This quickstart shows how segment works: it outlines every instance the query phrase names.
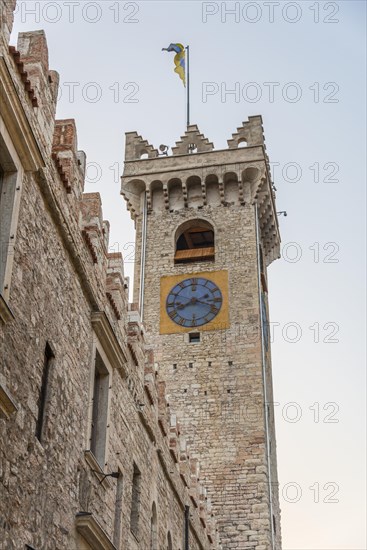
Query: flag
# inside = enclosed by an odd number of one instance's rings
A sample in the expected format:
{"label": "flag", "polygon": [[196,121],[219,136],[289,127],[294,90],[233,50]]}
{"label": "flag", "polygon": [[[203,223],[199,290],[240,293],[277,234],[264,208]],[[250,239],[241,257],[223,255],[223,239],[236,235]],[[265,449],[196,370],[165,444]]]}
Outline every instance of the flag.
{"label": "flag", "polygon": [[175,67],[174,71],[178,74],[184,85],[186,87],[185,63],[185,49],[183,45],[178,43],[172,43],[166,48],[162,48],[162,51],[166,51],[171,52],[173,51],[177,53],[174,58]]}

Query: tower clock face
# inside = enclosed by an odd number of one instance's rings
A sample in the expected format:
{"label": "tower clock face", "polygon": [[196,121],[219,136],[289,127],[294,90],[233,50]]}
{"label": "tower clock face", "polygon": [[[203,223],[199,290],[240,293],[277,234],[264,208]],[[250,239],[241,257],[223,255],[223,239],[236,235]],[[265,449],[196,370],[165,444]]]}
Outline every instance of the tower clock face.
{"label": "tower clock face", "polygon": [[167,297],[166,304],[166,309],[167,313],[173,322],[183,327],[198,327],[210,322],[215,318],[221,309],[223,300],[221,291],[210,279],[193,277],[182,281],[172,288]]}

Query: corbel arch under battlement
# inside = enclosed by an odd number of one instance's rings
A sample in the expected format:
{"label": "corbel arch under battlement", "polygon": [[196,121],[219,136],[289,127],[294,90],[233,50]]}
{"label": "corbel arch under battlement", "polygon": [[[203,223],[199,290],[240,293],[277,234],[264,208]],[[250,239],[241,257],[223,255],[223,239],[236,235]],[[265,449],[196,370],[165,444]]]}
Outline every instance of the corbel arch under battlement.
{"label": "corbel arch under battlement", "polygon": [[219,206],[221,203],[221,197],[219,187],[219,175],[215,173],[211,173],[206,176],[205,180],[205,184],[206,204],[212,206]]}
{"label": "corbel arch under battlement", "polygon": [[188,207],[195,208],[199,207],[204,205],[204,196],[203,191],[202,182],[200,177],[196,175],[190,175],[186,180],[185,184],[187,192],[187,203]]}
{"label": "corbel arch under battlement", "polygon": [[182,180],[176,177],[170,179],[167,184],[169,207],[170,210],[179,210],[184,208],[185,206],[183,188]]}
{"label": "corbel arch under battlement", "polygon": [[159,179],[156,179],[148,184],[148,209],[155,211],[163,211],[165,208],[165,203],[164,186],[163,181]]}
{"label": "corbel arch under battlement", "polygon": [[121,192],[127,202],[127,205],[133,219],[140,213],[142,205],[142,197],[146,190],[146,184],[144,180],[137,178],[133,178],[124,181]]}
{"label": "corbel arch under battlement", "polygon": [[267,180],[266,171],[264,165],[257,165],[253,165],[247,166],[241,171],[241,182],[243,186],[244,197],[248,201],[253,203],[257,199],[260,189],[263,184]]}
{"label": "corbel arch under battlement", "polygon": [[239,202],[239,183],[237,174],[234,172],[227,172],[223,175],[224,195],[224,199],[226,203],[231,204],[235,204]]}

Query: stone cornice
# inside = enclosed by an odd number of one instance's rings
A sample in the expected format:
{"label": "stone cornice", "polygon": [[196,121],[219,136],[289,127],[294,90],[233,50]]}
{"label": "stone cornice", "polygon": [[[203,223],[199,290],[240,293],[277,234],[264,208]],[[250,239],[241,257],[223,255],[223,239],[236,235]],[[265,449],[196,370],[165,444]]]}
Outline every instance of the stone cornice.
{"label": "stone cornice", "polygon": [[159,157],[151,159],[136,159],[124,161],[124,172],[122,178],[122,183],[129,178],[133,179],[142,178],[154,175],[154,179],[163,174],[177,173],[177,171],[188,172],[198,169],[217,167],[236,164],[245,164],[265,160],[264,146],[260,145],[237,149],[224,149],[192,154]]}
{"label": "stone cornice", "polygon": [[0,113],[4,121],[23,166],[25,171],[36,171],[41,167],[45,167],[45,162],[30,124],[23,107],[4,57],[0,55]]}
{"label": "stone cornice", "polygon": [[81,512],[76,515],[75,523],[77,531],[91,547],[94,550],[117,550],[115,546],[110,539],[99,523],[91,513]]}
{"label": "stone cornice", "polygon": [[112,367],[118,369],[120,373],[124,378],[127,376],[126,367],[127,359],[126,354],[123,350],[105,313],[101,311],[92,312],[91,320],[93,328],[103,348]]}

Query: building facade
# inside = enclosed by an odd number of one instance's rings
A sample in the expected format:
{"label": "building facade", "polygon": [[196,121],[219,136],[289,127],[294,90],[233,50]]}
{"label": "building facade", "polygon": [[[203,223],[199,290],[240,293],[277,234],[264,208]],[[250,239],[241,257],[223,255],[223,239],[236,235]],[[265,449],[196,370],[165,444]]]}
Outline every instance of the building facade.
{"label": "building facade", "polygon": [[0,550],[281,550],[269,337],[267,331],[267,267],[279,254],[279,234],[261,119],[253,116],[232,136],[227,150],[219,151],[191,125],[170,156],[160,153],[134,132],[126,135],[126,157],[121,189],[136,225],[136,261],[133,302],[129,304],[129,290],[121,254],[109,251],[109,223],[104,220],[99,193],[84,193],[86,156],[78,147],[75,121],[55,119],[59,75],[49,68],[47,42],[43,31],[20,33],[16,47],[9,44],[16,0],[0,0],[0,513]]}
{"label": "building facade", "polygon": [[156,372],[153,350],[148,344],[137,306],[128,302],[128,284],[124,276],[122,256],[108,250],[109,224],[103,218],[99,193],[84,193],[85,154],[78,149],[76,128],[73,120],[55,120],[58,74],[49,70],[46,38],[42,31],[19,34],[17,46],[8,46],[13,17],[14,1],[1,0],[0,65],[0,215],[1,225],[0,336],[0,550],[33,549],[37,550],[194,549],[219,548],[213,512],[201,480],[198,461],[191,459],[178,417],[170,411],[165,392],[165,382]]}

